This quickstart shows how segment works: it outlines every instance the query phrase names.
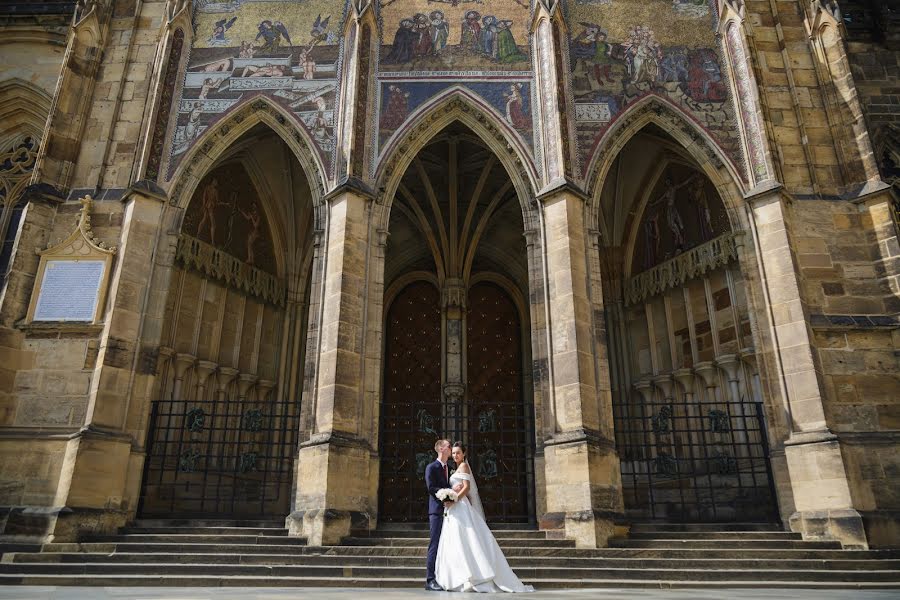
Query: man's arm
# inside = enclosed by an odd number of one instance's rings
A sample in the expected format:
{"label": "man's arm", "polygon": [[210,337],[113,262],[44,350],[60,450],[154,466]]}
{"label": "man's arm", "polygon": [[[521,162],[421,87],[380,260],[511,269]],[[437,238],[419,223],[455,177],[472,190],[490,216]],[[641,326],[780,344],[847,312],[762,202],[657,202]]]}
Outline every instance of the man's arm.
{"label": "man's arm", "polygon": [[435,495],[443,487],[437,477],[437,468],[432,464],[426,468],[425,478],[428,491],[430,495]]}

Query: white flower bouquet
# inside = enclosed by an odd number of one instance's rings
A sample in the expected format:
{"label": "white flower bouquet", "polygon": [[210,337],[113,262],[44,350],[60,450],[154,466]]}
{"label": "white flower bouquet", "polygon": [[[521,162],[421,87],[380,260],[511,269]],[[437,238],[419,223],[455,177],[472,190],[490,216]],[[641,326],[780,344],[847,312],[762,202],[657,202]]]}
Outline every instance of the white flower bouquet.
{"label": "white flower bouquet", "polygon": [[[456,502],[458,499],[458,493],[453,490],[448,488],[444,488],[439,490],[435,495],[441,502]],[[447,511],[445,508],[444,517],[449,516]]]}

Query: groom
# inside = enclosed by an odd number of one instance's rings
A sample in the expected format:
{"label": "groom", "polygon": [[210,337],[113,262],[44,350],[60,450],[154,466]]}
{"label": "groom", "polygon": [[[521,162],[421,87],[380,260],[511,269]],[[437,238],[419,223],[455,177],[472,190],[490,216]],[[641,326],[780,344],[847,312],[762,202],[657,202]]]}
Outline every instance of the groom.
{"label": "groom", "polygon": [[447,462],[451,454],[451,444],[448,440],[442,439],[436,442],[434,448],[438,458],[426,467],[425,474],[425,480],[428,492],[428,510],[430,525],[430,541],[427,553],[427,572],[425,589],[429,591],[444,591],[435,579],[435,566],[439,542],[442,530],[444,507],[435,495],[439,490],[449,488],[449,470]]}

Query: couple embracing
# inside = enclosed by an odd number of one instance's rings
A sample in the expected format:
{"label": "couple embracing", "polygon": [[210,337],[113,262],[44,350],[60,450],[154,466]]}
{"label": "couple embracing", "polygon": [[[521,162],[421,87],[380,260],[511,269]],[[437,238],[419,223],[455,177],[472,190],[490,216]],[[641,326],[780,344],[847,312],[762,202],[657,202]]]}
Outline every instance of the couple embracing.
{"label": "couple embracing", "polygon": [[[425,589],[430,591],[491,592],[532,592],[533,588],[522,583],[510,568],[503,553],[486,523],[474,476],[466,460],[466,448],[461,442],[452,443],[442,439],[434,444],[438,459],[426,466],[425,477],[428,494],[428,509],[430,525],[430,540],[427,556],[427,579]],[[451,455],[458,468],[451,477],[447,463]],[[445,497],[452,488],[457,500],[441,502],[440,497]]]}

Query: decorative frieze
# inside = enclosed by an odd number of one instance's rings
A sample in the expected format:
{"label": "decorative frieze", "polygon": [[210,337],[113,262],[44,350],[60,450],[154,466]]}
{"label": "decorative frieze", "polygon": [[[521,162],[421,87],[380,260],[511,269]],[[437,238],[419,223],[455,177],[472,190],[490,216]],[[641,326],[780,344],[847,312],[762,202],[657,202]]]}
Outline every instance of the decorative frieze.
{"label": "decorative frieze", "polygon": [[232,256],[227,253],[189,235],[181,234],[178,239],[176,250],[176,259],[186,267],[196,270],[231,287],[280,307],[285,305],[286,287],[283,281]]}
{"label": "decorative frieze", "polygon": [[738,259],[737,241],[743,232],[729,232],[695,247],[631,278],[627,283],[625,292],[627,305],[632,305],[676,287],[683,285],[686,281],[728,264]]}

